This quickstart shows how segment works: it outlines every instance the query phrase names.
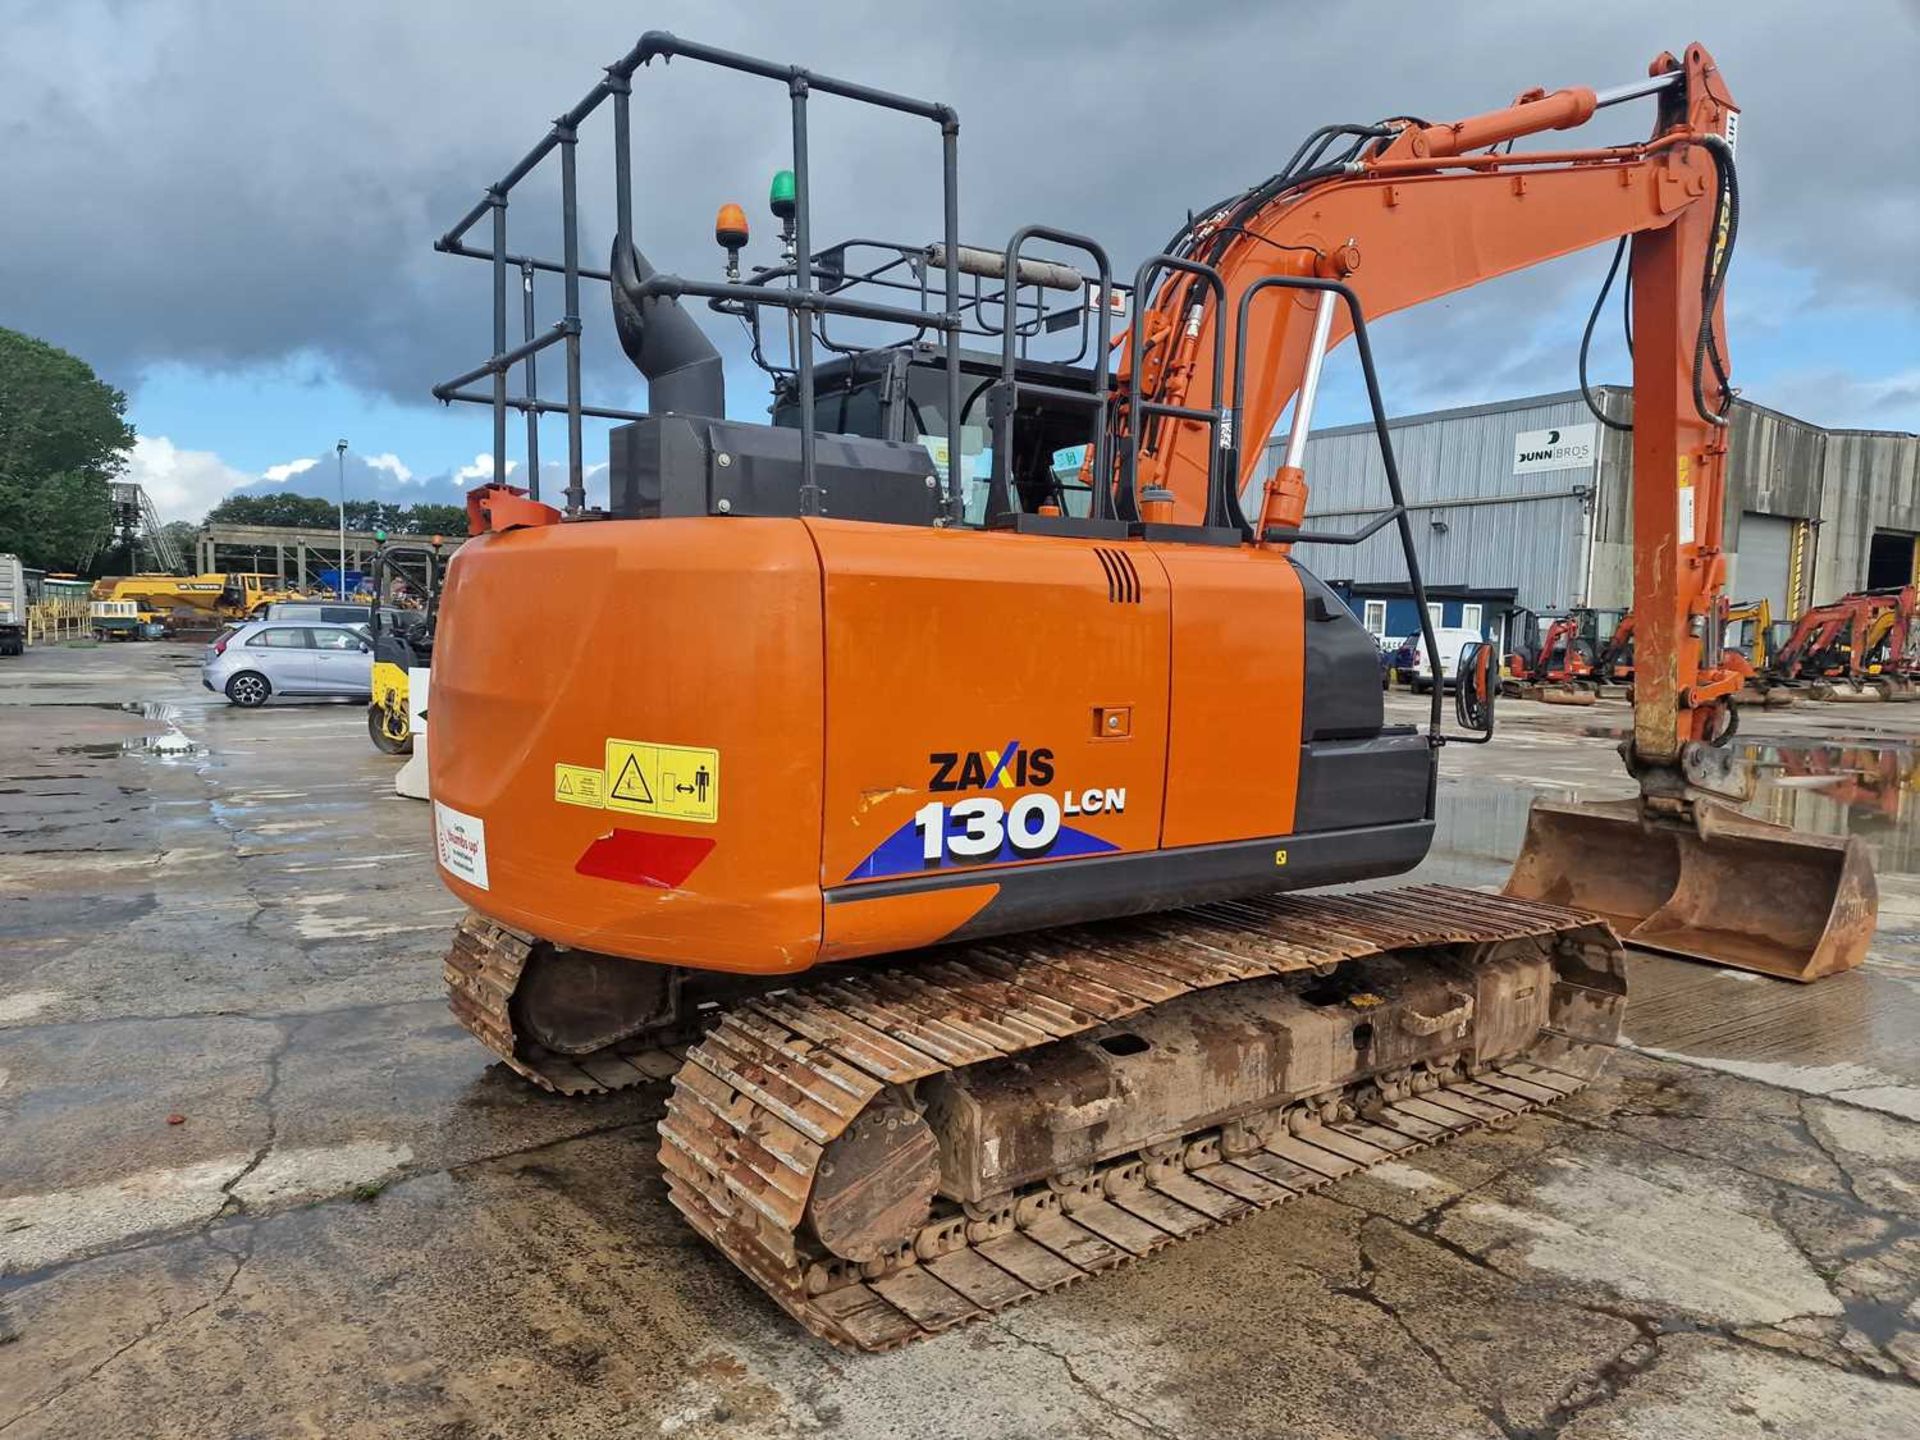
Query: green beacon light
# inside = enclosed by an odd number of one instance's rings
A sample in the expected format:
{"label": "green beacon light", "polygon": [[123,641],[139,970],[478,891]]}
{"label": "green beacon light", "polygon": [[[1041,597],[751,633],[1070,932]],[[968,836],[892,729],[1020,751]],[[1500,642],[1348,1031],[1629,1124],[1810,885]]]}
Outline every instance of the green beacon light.
{"label": "green beacon light", "polygon": [[783,259],[792,260],[794,256],[795,218],[797,211],[796,186],[794,172],[788,169],[781,169],[773,177],[769,192],[769,206],[772,213],[782,224]]}
{"label": "green beacon light", "polygon": [[388,538],[388,533],[384,530],[380,529],[376,529],[373,533],[376,543],[384,545]]}
{"label": "green beacon light", "polygon": [[796,214],[796,194],[794,173],[786,168],[775,173],[771,183],[769,195],[769,206],[775,217],[789,222]]}

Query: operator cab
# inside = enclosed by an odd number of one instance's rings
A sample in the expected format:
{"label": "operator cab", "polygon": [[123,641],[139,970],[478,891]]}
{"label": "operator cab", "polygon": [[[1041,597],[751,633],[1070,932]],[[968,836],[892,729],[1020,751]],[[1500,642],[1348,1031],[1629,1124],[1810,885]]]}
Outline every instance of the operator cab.
{"label": "operator cab", "polygon": [[[864,351],[817,367],[813,419],[817,433],[920,444],[943,474],[953,429],[947,414],[948,392],[945,359],[938,346],[921,343]],[[1050,505],[1063,515],[1084,519],[1092,513],[1092,487],[1083,474],[1089,443],[1089,410],[1043,395],[1021,394],[1014,422],[1014,448],[1009,480],[1023,513],[1039,513]],[[1000,356],[964,349],[959,359],[963,379],[959,426],[965,525],[986,525],[992,464],[991,392],[1001,373]],[[1092,394],[1095,377],[1088,367],[1025,359],[1015,369],[1019,380]],[[801,420],[797,382],[791,377],[776,379],[771,421],[777,428],[798,429]]]}
{"label": "operator cab", "polygon": [[[1094,368],[1129,297],[1101,268],[1092,276],[1060,261],[1020,259],[1009,285],[1003,252],[957,246],[962,285],[955,326],[944,325],[946,264],[942,247],[853,239],[812,254],[808,278],[822,296],[849,307],[844,315],[822,308],[804,328],[789,306],[798,272],[793,248],[708,300],[708,309],[742,322],[754,362],[769,377],[771,426],[726,421],[718,353],[684,311],[644,296],[652,267],[635,248],[614,255],[613,312],[621,347],[650,383],[651,410],[611,432],[610,513],[618,519],[711,514],[771,516],[811,514],[894,524],[1043,527],[1075,533],[1127,533],[1117,516],[1096,514],[1094,450],[1116,389],[1105,367]],[[729,206],[715,230],[735,277],[745,221]],[[1007,436],[1005,462],[995,456],[995,435]],[[812,445],[813,482],[807,478],[806,445]],[[1006,489],[995,497],[996,463]]]}

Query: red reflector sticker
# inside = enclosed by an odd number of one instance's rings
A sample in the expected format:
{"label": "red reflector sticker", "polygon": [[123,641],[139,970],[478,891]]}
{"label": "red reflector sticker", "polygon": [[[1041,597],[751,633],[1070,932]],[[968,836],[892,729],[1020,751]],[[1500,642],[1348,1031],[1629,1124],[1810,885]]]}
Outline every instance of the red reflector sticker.
{"label": "red reflector sticker", "polygon": [[664,889],[679,889],[712,849],[716,841],[710,838],[662,834],[616,828],[610,835],[595,840],[581,856],[574,869],[581,875]]}

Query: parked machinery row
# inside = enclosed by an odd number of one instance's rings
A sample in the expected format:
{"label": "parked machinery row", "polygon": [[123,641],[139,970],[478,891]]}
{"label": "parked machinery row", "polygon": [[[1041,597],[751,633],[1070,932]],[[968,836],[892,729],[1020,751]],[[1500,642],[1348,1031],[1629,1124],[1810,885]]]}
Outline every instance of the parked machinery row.
{"label": "parked machinery row", "polygon": [[[1715,628],[1724,668],[1745,677],[1736,704],[1784,706],[1799,698],[1844,701],[1901,700],[1920,697],[1920,632],[1915,628],[1916,587],[1910,586],[1861,591],[1809,609],[1793,622],[1775,621],[1770,600],[1720,601]],[[1603,641],[1600,612],[1583,608],[1548,616],[1523,608],[1514,612],[1526,622],[1505,653],[1506,694],[1551,703],[1589,704],[1594,698],[1631,698],[1634,670],[1634,611],[1625,611]]]}

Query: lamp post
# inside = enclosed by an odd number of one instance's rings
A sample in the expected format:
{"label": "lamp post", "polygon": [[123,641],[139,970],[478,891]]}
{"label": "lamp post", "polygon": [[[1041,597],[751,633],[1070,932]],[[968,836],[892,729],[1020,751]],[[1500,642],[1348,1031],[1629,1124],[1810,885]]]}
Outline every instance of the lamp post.
{"label": "lamp post", "polygon": [[336,443],[336,451],[340,498],[339,517],[339,550],[337,584],[338,598],[343,601],[347,600],[346,577],[346,535],[345,512],[344,458],[348,448],[348,441],[343,438]]}

